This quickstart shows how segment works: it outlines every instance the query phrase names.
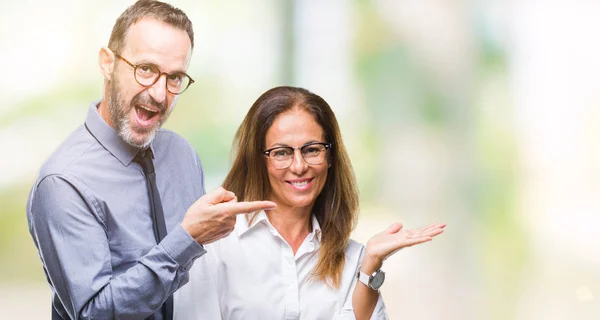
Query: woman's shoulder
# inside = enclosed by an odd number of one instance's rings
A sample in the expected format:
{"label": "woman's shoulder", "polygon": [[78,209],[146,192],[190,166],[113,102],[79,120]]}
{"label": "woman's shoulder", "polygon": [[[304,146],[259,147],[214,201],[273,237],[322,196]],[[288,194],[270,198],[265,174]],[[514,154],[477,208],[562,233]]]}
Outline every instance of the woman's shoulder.
{"label": "woman's shoulder", "polygon": [[356,259],[358,260],[362,256],[365,246],[362,244],[352,239],[349,239],[348,243],[345,250],[346,257],[352,259]]}

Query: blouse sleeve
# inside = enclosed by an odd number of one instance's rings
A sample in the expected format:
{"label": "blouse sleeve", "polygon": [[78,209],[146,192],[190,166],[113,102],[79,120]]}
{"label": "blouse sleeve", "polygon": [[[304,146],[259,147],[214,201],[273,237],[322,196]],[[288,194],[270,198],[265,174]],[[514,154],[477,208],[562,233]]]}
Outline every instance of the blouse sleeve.
{"label": "blouse sleeve", "polygon": [[216,263],[215,246],[209,244],[205,246],[207,253],[202,257],[196,260],[189,273],[190,278],[188,283],[175,292],[174,297],[174,309],[173,320],[189,320],[200,319],[221,320],[220,306],[218,297],[217,284],[215,279],[216,271]]}
{"label": "blouse sleeve", "polygon": [[[346,251],[346,264],[344,265],[343,278],[348,279],[350,276],[350,285],[345,293],[344,305],[338,313],[334,315],[333,320],[356,320],[352,304],[352,298],[355,286],[358,280],[356,275],[364,254],[364,246],[352,241],[351,241]],[[380,292],[377,303],[370,319],[373,320],[389,320],[383,299]]]}

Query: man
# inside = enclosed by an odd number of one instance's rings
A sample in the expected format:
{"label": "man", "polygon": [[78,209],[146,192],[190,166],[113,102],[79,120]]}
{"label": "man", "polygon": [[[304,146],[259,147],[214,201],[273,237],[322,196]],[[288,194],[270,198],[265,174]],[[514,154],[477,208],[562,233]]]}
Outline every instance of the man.
{"label": "man", "polygon": [[108,46],[99,51],[99,65],[105,80],[103,100],[91,104],[85,123],[68,137],[42,167],[30,194],[27,206],[27,216],[31,234],[38,249],[45,273],[53,293],[53,319],[96,319],[170,319],[172,310],[171,294],[188,281],[188,272],[194,260],[206,253],[202,246],[230,234],[235,222],[235,214],[273,208],[276,204],[266,201],[238,203],[234,194],[221,188],[205,195],[202,166],[196,152],[182,137],[160,128],[174,107],[177,97],[194,82],[186,73],[193,47],[193,27],[185,13],[167,4],[156,1],[140,0],[126,10],[116,21]]}

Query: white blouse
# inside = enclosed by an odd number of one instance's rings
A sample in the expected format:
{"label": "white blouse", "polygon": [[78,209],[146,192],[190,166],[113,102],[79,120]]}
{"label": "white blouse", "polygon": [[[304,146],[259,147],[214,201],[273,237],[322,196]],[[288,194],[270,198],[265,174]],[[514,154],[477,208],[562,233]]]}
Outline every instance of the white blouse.
{"label": "white blouse", "polygon": [[[312,218],[313,231],[309,234],[294,255],[292,249],[268,220],[267,215],[263,212],[258,213],[250,226],[245,215],[238,215],[234,231],[227,237],[205,246],[207,253],[196,261],[190,271],[190,281],[174,294],[174,319],[328,319],[355,319],[352,307],[352,296],[356,280],[356,276],[365,246],[351,240],[345,250],[346,258],[342,274],[340,289],[333,289],[323,282],[311,277],[312,272],[317,263],[320,245],[320,227],[316,218]],[[381,294],[371,319],[388,319]]]}

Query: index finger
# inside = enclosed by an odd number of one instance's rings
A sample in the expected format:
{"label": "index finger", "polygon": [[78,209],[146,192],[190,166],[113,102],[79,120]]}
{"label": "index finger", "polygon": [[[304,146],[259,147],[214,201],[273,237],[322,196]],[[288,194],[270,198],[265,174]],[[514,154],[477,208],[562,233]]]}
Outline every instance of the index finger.
{"label": "index finger", "polygon": [[232,202],[216,204],[213,208],[218,211],[228,212],[231,214],[244,214],[262,210],[268,210],[273,209],[277,206],[274,202],[270,201],[246,201],[242,202]]}
{"label": "index finger", "polygon": [[220,186],[219,188],[207,193],[200,198],[204,202],[212,205],[213,204],[217,204],[222,202],[226,202],[230,201],[236,197],[234,193],[225,189],[221,187]]}

